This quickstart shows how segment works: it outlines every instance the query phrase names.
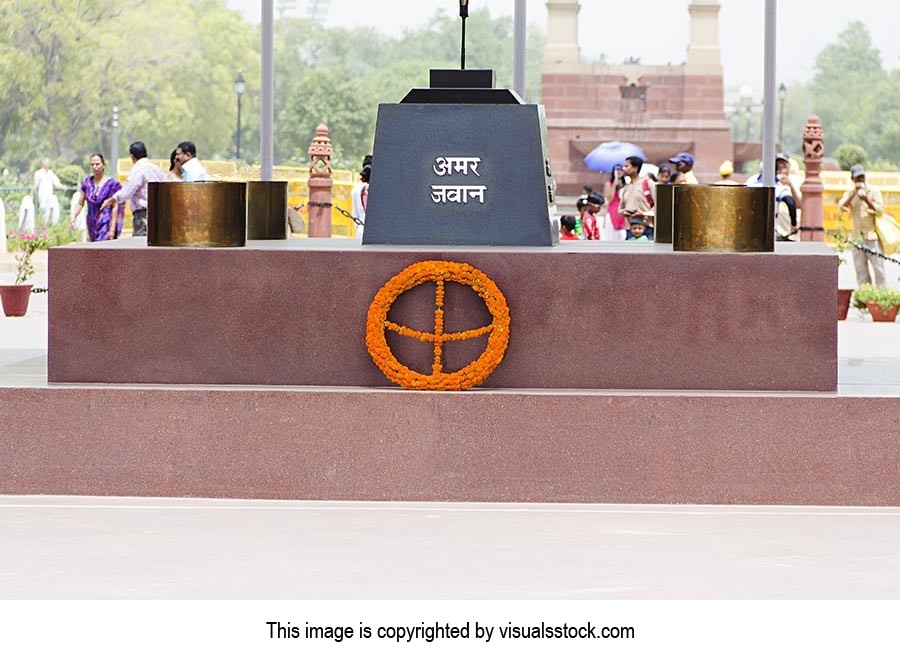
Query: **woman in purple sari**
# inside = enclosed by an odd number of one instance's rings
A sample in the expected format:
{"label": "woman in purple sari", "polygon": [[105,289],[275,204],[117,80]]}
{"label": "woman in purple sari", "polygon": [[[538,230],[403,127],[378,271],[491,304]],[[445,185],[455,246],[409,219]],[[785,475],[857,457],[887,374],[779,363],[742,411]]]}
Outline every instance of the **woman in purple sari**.
{"label": "woman in purple sari", "polygon": [[77,207],[73,212],[73,218],[77,217],[85,203],[87,203],[87,228],[90,241],[92,242],[118,238],[121,232],[124,218],[124,206],[120,206],[114,203],[112,207],[101,210],[101,204],[121,189],[121,184],[114,179],[105,176],[105,161],[102,155],[95,153],[90,156],[90,166],[93,174],[85,179],[81,187],[81,199]]}

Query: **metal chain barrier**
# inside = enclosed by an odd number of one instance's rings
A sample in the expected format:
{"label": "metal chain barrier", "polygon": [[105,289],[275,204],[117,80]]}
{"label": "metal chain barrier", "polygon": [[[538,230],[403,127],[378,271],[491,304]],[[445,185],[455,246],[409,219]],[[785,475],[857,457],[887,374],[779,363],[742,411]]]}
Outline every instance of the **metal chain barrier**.
{"label": "metal chain barrier", "polygon": [[[358,226],[364,226],[364,222],[360,219],[354,216],[349,212],[332,203],[314,202],[309,202],[305,205],[308,207],[322,207],[324,208],[331,207],[335,209],[344,216],[350,219]],[[298,210],[304,206],[302,203],[293,208]]]}
{"label": "metal chain barrier", "polygon": [[869,254],[890,262],[900,265],[900,260],[888,256],[878,251],[874,250],[862,245],[864,239],[849,240],[843,230],[843,225],[836,231],[830,230],[825,233],[833,237],[841,248],[848,245],[859,251]]}
{"label": "metal chain barrier", "polygon": [[357,226],[364,226],[364,222],[360,219],[354,216],[350,213],[343,209],[335,205],[334,208],[340,213],[354,222]]}
{"label": "metal chain barrier", "polygon": [[49,292],[48,288],[39,288],[35,287],[37,288],[32,288],[31,293],[36,294],[44,294]]}
{"label": "metal chain barrier", "polygon": [[887,256],[878,251],[874,250],[862,245],[860,240],[848,242],[852,247],[865,253],[873,255],[890,262],[900,265],[900,260]]}

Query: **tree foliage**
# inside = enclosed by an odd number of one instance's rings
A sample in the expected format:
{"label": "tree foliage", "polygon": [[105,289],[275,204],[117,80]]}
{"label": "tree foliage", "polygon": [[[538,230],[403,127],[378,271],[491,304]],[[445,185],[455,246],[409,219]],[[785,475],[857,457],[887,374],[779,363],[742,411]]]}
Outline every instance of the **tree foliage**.
{"label": "tree foliage", "polygon": [[[325,29],[300,19],[284,19],[276,23],[276,160],[305,162],[308,147],[318,123],[327,124],[335,149],[335,163],[341,167],[358,168],[363,155],[372,152],[377,107],[379,103],[397,103],[411,88],[428,86],[428,73],[431,68],[459,68],[460,20],[440,11],[420,27],[407,31],[398,38],[385,37],[369,28],[348,29]],[[494,68],[499,87],[511,87],[513,80],[513,23],[510,17],[492,18],[486,9],[473,11],[467,25],[467,68]],[[532,29],[527,41],[528,99],[538,101],[543,40],[539,32]]]}
{"label": "tree foliage", "polygon": [[862,146],[853,144],[843,144],[834,149],[834,158],[836,158],[842,170],[850,170],[851,166],[858,165],[865,166],[868,161],[868,155],[866,151]]}
{"label": "tree foliage", "polygon": [[[200,158],[234,158],[237,101],[232,82],[240,69],[245,77],[247,91],[242,98],[241,156],[250,163],[259,158],[259,30],[225,7],[222,0],[0,0],[0,76],[5,92],[0,98],[0,161],[22,170],[32,167],[41,156],[85,166],[91,151],[110,155],[112,107],[118,106],[121,126],[120,153],[124,156],[131,140],[145,141],[152,157],[163,158],[183,139],[197,143]],[[317,124],[328,124],[335,149],[336,166],[357,168],[362,155],[371,152],[378,103],[399,101],[410,88],[428,86],[428,69],[459,67],[459,18],[438,12],[420,26],[392,39],[369,28],[328,28],[286,16],[276,21],[275,62],[275,161],[303,163]],[[513,25],[510,17],[492,18],[485,9],[474,11],[467,24],[467,67],[496,69],[498,86],[513,85]],[[539,100],[542,35],[532,28],[528,38],[528,99]]]}
{"label": "tree foliage", "polygon": [[123,148],[132,140],[143,140],[154,156],[166,156],[178,141],[192,139],[209,154],[227,152],[235,135],[233,79],[238,69],[244,68],[251,85],[259,70],[255,31],[235,12],[226,10],[222,0],[134,0],[126,4],[118,0],[0,0],[0,74],[7,92],[0,103],[0,160],[25,167],[45,154],[82,164],[92,150],[110,154],[112,107],[119,106]]}
{"label": "tree foliage", "polygon": [[872,159],[900,163],[900,70],[888,71],[883,67],[880,52],[873,44],[867,26],[855,20],[838,36],[837,41],[825,47],[816,58],[813,78],[810,87],[812,111],[820,117],[825,131],[827,152],[834,154],[836,147],[847,144],[854,144],[862,147]]}

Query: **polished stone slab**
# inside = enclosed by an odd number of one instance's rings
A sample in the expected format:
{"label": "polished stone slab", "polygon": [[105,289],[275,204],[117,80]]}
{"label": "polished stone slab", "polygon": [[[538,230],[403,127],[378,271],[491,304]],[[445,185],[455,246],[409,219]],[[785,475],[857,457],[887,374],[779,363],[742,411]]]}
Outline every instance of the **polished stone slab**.
{"label": "polished stone slab", "polygon": [[745,504],[900,506],[900,430],[896,427],[898,397],[773,393],[720,394],[490,390],[449,393],[408,392],[397,389],[257,387],[58,387],[0,389],[0,494],[60,494],[333,500]]}
{"label": "polished stone slab", "polygon": [[[666,245],[602,242],[562,242],[577,245],[536,248],[455,248],[359,246],[358,240],[253,242],[239,249],[148,248],[138,239],[50,250],[49,381],[63,383],[123,383],[389,386],[365,348],[365,315],[375,293],[390,278],[416,261],[435,259],[467,262],[488,274],[505,294],[512,314],[511,337],[505,360],[484,384],[490,388],[834,391],[837,385],[837,335],[834,315],[838,259],[821,245],[781,245],[776,253],[731,255],[675,253]],[[479,327],[488,321],[482,302],[468,289],[451,285],[446,300],[447,332]],[[428,332],[433,326],[433,291],[422,286],[398,299],[390,318]],[[391,341],[394,352],[405,364],[422,372],[430,372],[430,346],[399,336]],[[481,353],[483,338],[445,346],[448,369],[461,367]]]}

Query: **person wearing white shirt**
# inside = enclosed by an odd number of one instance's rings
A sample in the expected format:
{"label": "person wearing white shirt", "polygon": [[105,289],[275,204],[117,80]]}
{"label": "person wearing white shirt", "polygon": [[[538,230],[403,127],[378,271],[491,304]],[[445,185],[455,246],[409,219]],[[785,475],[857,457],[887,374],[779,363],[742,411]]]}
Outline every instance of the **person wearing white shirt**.
{"label": "person wearing white shirt", "polygon": [[184,141],[177,146],[175,153],[175,159],[181,166],[181,174],[183,182],[203,182],[212,181],[212,179],[201,163],[196,157],[196,146],[191,141]]}
{"label": "person wearing white shirt", "polygon": [[35,172],[32,190],[32,199],[36,195],[43,217],[44,226],[48,226],[56,222],[59,217],[59,200],[54,194],[54,189],[65,190],[66,187],[62,184],[57,176],[50,168],[50,162],[49,158],[43,158],[40,163],[40,168]]}
{"label": "person wearing white shirt", "polygon": [[365,163],[360,174],[360,182],[355,184],[351,192],[352,210],[352,216],[359,220],[362,224],[356,225],[356,230],[357,236],[361,238],[363,236],[367,205],[368,204],[369,182],[371,171],[371,163]]}
{"label": "person wearing white shirt", "polygon": [[[776,210],[776,222],[775,227],[777,241],[789,240],[792,236],[799,240],[799,230],[798,207],[801,200],[800,190],[790,176],[791,169],[789,155],[782,153],[777,153],[775,166],[776,174],[775,190]],[[747,182],[748,187],[762,187],[762,172],[757,175],[750,177]]]}
{"label": "person wearing white shirt", "polygon": [[111,197],[104,201],[101,206],[101,210],[111,206],[115,203],[121,205],[129,200],[133,219],[133,236],[147,236],[148,183],[165,181],[165,176],[162,170],[148,159],[148,154],[145,144],[139,141],[135,141],[130,145],[129,150],[133,166],[123,187]]}

